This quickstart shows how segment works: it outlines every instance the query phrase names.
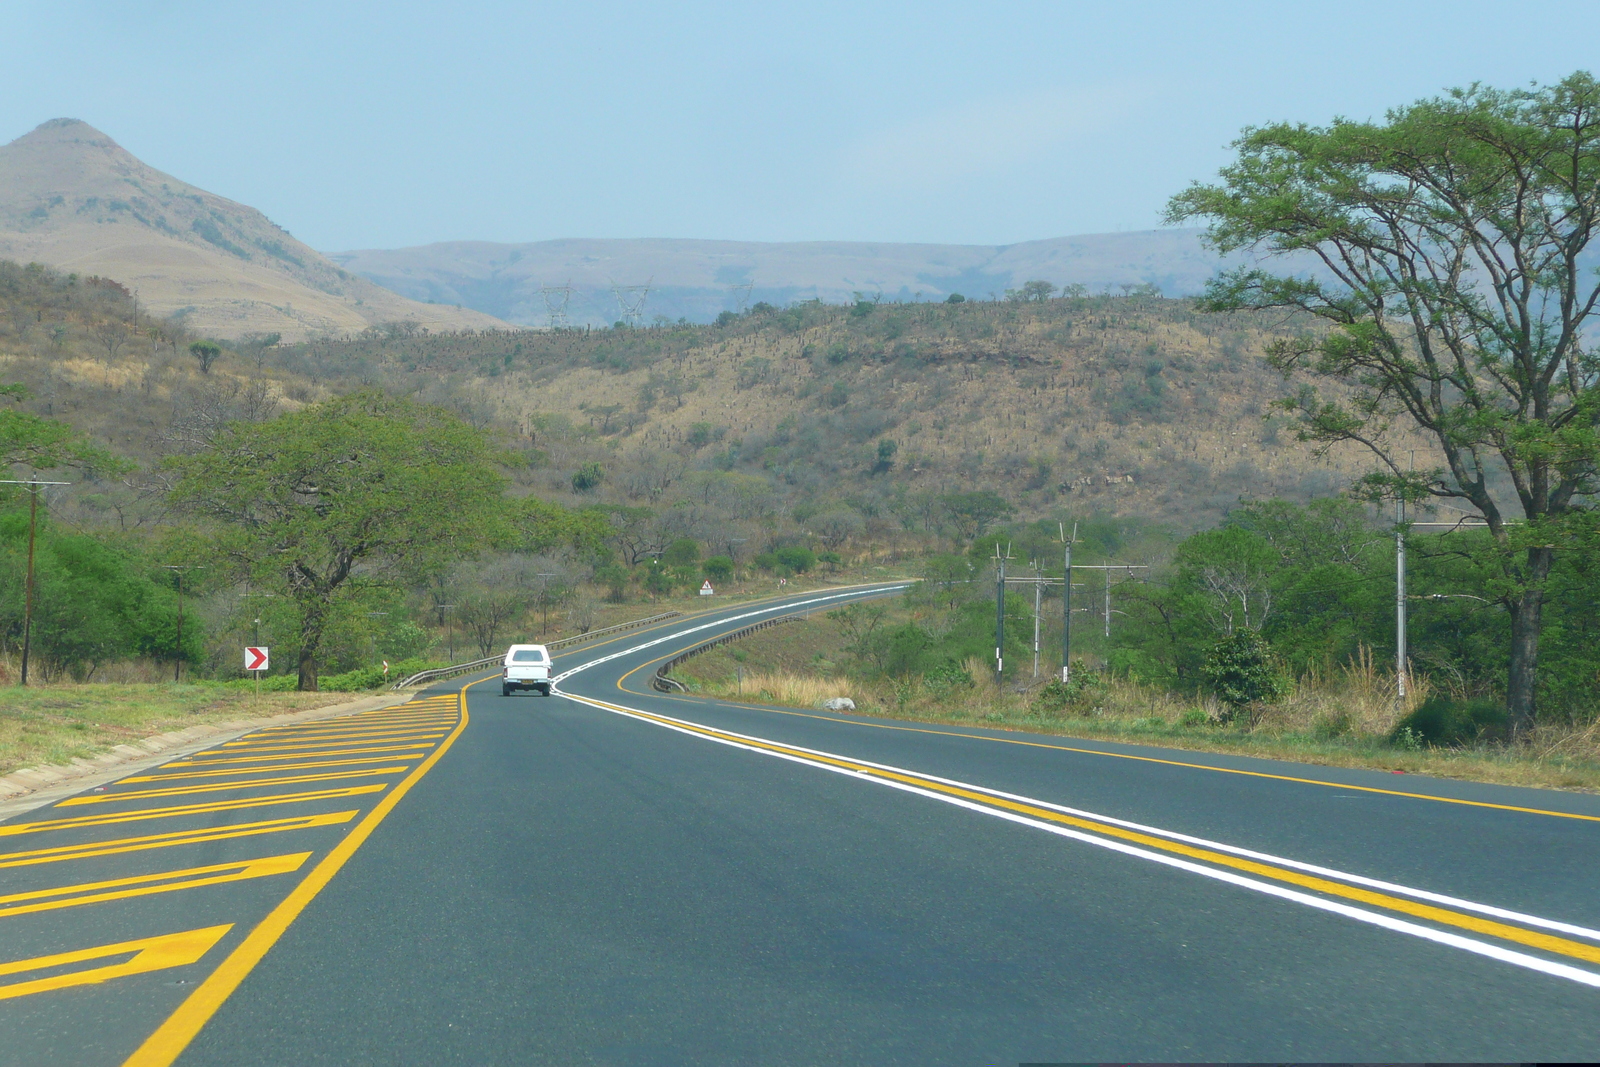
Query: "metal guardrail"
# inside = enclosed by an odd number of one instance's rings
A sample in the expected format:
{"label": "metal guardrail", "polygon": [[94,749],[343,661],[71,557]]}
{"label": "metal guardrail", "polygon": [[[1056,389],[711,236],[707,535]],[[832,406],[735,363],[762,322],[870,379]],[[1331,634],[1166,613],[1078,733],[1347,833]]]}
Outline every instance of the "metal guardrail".
{"label": "metal guardrail", "polygon": [[682,683],[667,676],[670,670],[691,658],[717,647],[745,637],[755,632],[781,624],[805,621],[806,615],[795,614],[772,618],[750,625],[707,642],[681,653],[658,668],[651,680],[652,688],[662,692],[687,691]]}
{"label": "metal guardrail", "polygon": [[[477,671],[504,662],[504,653],[475,661],[426,670],[415,674],[394,684],[391,689],[396,690]],[[668,619],[681,616],[682,612],[674,610],[637,620],[611,626],[547,643],[546,649],[553,651],[598,637],[650,625]]]}

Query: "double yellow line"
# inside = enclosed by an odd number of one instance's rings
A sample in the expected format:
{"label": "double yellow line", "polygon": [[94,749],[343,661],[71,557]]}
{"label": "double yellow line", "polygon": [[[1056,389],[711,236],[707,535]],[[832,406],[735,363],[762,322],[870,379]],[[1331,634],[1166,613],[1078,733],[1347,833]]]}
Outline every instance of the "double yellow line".
{"label": "double yellow line", "polygon": [[[949,780],[710,727],[596,699],[568,695],[570,699],[695,736],[866,779],[1042,827],[1070,829],[1072,837],[1093,842],[1117,842],[1138,847],[1117,851],[1155,853],[1188,861],[1182,866],[1199,871],[1221,868],[1328,897],[1367,906],[1593,964],[1600,964],[1600,946],[1385,892],[1337,881],[1329,877],[1150,833],[1148,828],[1135,828]],[[1562,975],[1600,988],[1600,974],[1557,966]],[[1527,916],[1532,923],[1570,930],[1582,929]],[[1538,963],[1535,957],[1507,962]],[[1510,914],[1499,909],[1482,908],[1503,916]],[[1241,884],[1250,880],[1229,878]],[[1504,953],[1487,953],[1505,958]]]}

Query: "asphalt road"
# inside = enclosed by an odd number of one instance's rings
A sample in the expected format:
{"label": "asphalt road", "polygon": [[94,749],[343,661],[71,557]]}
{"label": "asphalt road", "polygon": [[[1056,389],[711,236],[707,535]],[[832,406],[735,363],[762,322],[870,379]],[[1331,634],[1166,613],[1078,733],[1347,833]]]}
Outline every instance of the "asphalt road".
{"label": "asphalt road", "polygon": [[560,655],[558,697],[501,696],[494,680],[444,687],[394,709],[262,732],[0,824],[0,1060],[7,1064],[988,1064],[1051,1061],[1593,1060],[1600,1047],[1600,798],[713,701],[656,693],[646,684],[658,661],[794,605],[772,600],[673,621]]}

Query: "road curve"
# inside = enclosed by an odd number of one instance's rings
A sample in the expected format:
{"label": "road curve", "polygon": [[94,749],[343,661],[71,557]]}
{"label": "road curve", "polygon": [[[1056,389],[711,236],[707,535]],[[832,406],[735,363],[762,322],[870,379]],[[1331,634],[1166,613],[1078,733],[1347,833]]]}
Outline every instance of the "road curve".
{"label": "road curve", "polygon": [[885,587],[805,594],[718,608],[563,653],[555,697],[502,696],[490,677],[438,687],[395,709],[259,732],[0,824],[0,1041],[8,1063],[267,1064],[975,1064],[1078,1060],[1589,1060],[1600,1043],[1600,904],[1596,891],[1600,798],[720,701],[652,691],[651,672],[680,651],[762,619],[894,591]]}

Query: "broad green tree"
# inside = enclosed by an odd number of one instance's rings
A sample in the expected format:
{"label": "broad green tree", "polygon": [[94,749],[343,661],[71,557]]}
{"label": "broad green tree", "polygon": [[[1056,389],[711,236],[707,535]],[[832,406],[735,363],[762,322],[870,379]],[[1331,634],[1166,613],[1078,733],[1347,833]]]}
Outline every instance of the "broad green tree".
{"label": "broad green tree", "polygon": [[[70,465],[102,472],[114,472],[126,469],[127,465],[91,443],[72,427],[63,422],[34,415],[9,405],[0,406],[0,471],[21,465],[41,471]],[[0,397],[19,403],[29,395],[25,387],[15,384],[0,384]]]}
{"label": "broad green tree", "polygon": [[[1269,346],[1268,360],[1286,374],[1305,374],[1334,387],[1326,393],[1309,386],[1285,404],[1299,415],[1301,437],[1325,447],[1348,442],[1371,451],[1379,469],[1363,481],[1371,495],[1465,503],[1484,518],[1499,553],[1488,591],[1510,614],[1506,691],[1514,734],[1534,723],[1537,663],[1549,578],[1558,553],[1576,548],[1600,482],[1600,395],[1593,320],[1600,289],[1589,248],[1600,222],[1600,82],[1581,71],[1552,86],[1505,91],[1477,86],[1393,110],[1382,123],[1338,121],[1327,127],[1280,123],[1244,131],[1218,184],[1197,184],[1170,201],[1169,222],[1209,221],[1209,242],[1219,251],[1293,255],[1317,268],[1292,274],[1245,266],[1211,283],[1203,305],[1214,311],[1290,309],[1320,320],[1321,326]],[[1418,431],[1430,440],[1443,462],[1413,472],[1407,461]]]}
{"label": "broad green tree", "polygon": [[205,451],[169,461],[179,475],[173,501],[217,524],[216,549],[257,582],[268,584],[294,600],[300,615],[299,688],[316,690],[321,639],[337,600],[362,583],[413,580],[440,566],[469,557],[490,543],[509,538],[496,457],[484,435],[444,410],[370,391],[328,401],[263,423],[235,423],[219,434]]}

